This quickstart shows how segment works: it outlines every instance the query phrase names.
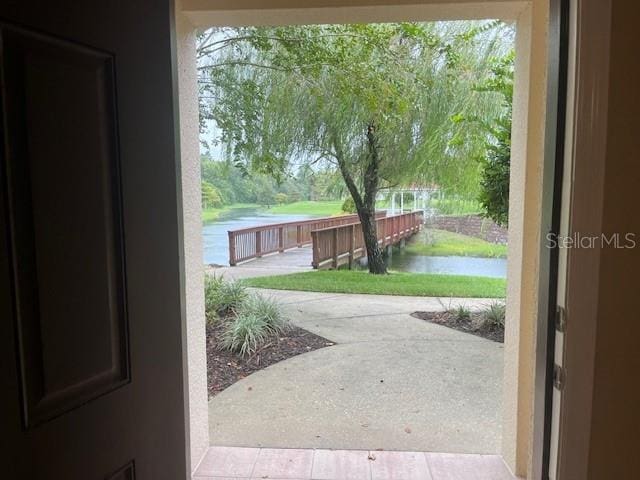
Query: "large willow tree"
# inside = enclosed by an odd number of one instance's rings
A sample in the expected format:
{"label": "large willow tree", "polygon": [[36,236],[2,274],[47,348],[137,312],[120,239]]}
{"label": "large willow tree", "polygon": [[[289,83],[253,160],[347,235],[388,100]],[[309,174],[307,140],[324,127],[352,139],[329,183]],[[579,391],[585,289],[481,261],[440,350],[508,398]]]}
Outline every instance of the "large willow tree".
{"label": "large willow tree", "polygon": [[293,165],[323,163],[333,165],[341,174],[361,220],[370,273],[387,273],[377,238],[375,218],[376,196],[381,188],[402,184],[427,183],[462,192],[478,190],[479,166],[473,159],[481,151],[483,139],[451,118],[468,115],[493,117],[500,106],[500,99],[478,93],[473,87],[487,72],[489,59],[506,51],[510,42],[504,26],[497,22],[457,22],[432,24],[419,23],[235,28],[212,30],[201,36],[198,52],[202,97],[202,119],[215,121],[228,157],[238,166],[280,175]]}

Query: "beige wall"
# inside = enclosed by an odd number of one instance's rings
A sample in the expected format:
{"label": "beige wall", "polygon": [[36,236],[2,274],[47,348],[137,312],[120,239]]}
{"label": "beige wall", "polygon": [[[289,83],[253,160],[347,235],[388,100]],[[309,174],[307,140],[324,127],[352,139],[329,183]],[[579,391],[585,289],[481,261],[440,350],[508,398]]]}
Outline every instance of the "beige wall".
{"label": "beige wall", "polygon": [[180,1],[176,5],[176,40],[178,67],[178,87],[180,119],[180,133],[182,197],[184,220],[184,245],[187,346],[187,367],[189,423],[188,427],[191,469],[193,471],[209,444],[207,398],[207,370],[206,359],[203,270],[202,222],[201,217],[200,164],[198,128],[199,122],[195,50],[195,28],[180,12]]}
{"label": "beige wall", "polygon": [[517,475],[526,475],[530,465],[534,392],[534,358],[538,301],[537,290],[538,283],[541,218],[541,200],[546,100],[547,41],[549,8],[547,1],[538,1],[533,3],[522,12],[517,21],[516,56],[511,166],[507,288],[507,317],[505,337],[505,362],[503,396],[503,458]]}
{"label": "beige wall", "polygon": [[374,22],[416,20],[453,20],[489,18],[515,19],[528,1],[518,0],[511,1],[495,0],[317,0],[302,2],[298,0],[272,0],[268,1],[252,0],[182,0],[185,11],[194,24],[200,26],[303,24],[323,23]]}
{"label": "beige wall", "polygon": [[[504,416],[503,447],[504,458],[512,470],[521,475],[526,473],[530,456],[533,391],[533,359],[537,302],[538,255],[540,235],[540,196],[544,122],[545,114],[547,0],[506,2],[502,1],[356,0],[347,1],[319,0],[304,2],[289,0],[259,1],[255,0],[217,1],[211,0],[182,0],[182,9],[193,26],[290,23],[351,22],[480,18],[499,18],[517,21],[518,29],[516,96],[514,107],[513,169],[511,182],[512,194],[512,210],[510,214],[510,231],[508,270],[508,324],[505,348]],[[202,307],[202,259],[200,239],[200,208],[197,157],[198,128],[195,78],[186,70],[193,62],[193,47],[188,25],[178,18],[178,55],[181,59],[180,78],[181,126],[182,141],[190,147],[183,150],[183,183],[186,220],[185,233],[187,272],[187,291],[190,355],[192,347],[196,357],[190,360],[189,381],[206,381],[206,366],[203,354],[204,329]],[[202,404],[202,386],[195,385],[197,399],[191,399],[192,430],[207,424]],[[191,435],[193,445],[200,445],[206,434],[198,435],[195,429]]]}

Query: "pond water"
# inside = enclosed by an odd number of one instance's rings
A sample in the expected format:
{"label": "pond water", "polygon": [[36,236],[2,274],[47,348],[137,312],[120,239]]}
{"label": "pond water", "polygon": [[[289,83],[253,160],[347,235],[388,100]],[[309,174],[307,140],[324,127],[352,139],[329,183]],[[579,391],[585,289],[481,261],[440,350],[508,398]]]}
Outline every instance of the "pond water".
{"label": "pond water", "polygon": [[394,248],[391,256],[387,262],[389,268],[393,270],[408,272],[447,274],[491,277],[500,278],[506,278],[507,260],[504,258],[483,258],[460,256],[427,256],[411,254],[400,249]]}
{"label": "pond water", "polygon": [[220,217],[214,221],[203,224],[203,234],[204,260],[205,264],[209,264],[228,265],[229,256],[228,249],[228,231],[238,229],[267,224],[271,224],[310,219],[317,217],[310,215],[276,214],[271,214],[266,210],[251,208],[239,208],[229,210],[222,213]]}
{"label": "pond water", "polygon": [[[311,215],[272,214],[265,210],[250,208],[239,208],[226,211],[217,220],[203,224],[204,264],[228,265],[228,230],[245,228],[263,224],[270,224],[304,220],[319,217]],[[506,259],[494,258],[481,258],[458,256],[440,257],[415,255],[394,247],[393,253],[388,260],[388,265],[390,269],[407,272],[422,273],[434,273],[484,276],[502,278],[506,277]]]}

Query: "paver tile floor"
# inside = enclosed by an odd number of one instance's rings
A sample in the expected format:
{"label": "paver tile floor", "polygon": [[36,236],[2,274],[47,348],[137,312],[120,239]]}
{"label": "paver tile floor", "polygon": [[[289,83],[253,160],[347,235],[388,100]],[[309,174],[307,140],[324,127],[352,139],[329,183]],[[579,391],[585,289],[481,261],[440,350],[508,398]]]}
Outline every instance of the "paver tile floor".
{"label": "paver tile floor", "polygon": [[427,453],[421,452],[346,450],[248,448],[236,447],[210,447],[194,474],[193,480],[267,479],[278,480],[476,480],[513,480],[517,479],[508,470],[500,456],[495,455]]}

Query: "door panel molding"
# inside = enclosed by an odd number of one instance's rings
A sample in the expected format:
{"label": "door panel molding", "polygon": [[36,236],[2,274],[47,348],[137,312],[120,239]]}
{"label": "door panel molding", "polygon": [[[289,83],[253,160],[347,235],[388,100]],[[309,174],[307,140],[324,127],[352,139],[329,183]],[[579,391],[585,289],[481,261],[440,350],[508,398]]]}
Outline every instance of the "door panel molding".
{"label": "door panel molding", "polygon": [[106,480],[135,480],[135,463],[133,460],[112,474],[107,477]]}
{"label": "door panel molding", "polygon": [[[130,382],[130,369],[126,297],[125,256],[118,140],[114,61],[112,55],[74,43],[0,23],[2,57],[4,161],[8,209],[14,321],[16,326],[24,427],[28,429],[65,413]],[[64,157],[64,163],[53,161]]]}

